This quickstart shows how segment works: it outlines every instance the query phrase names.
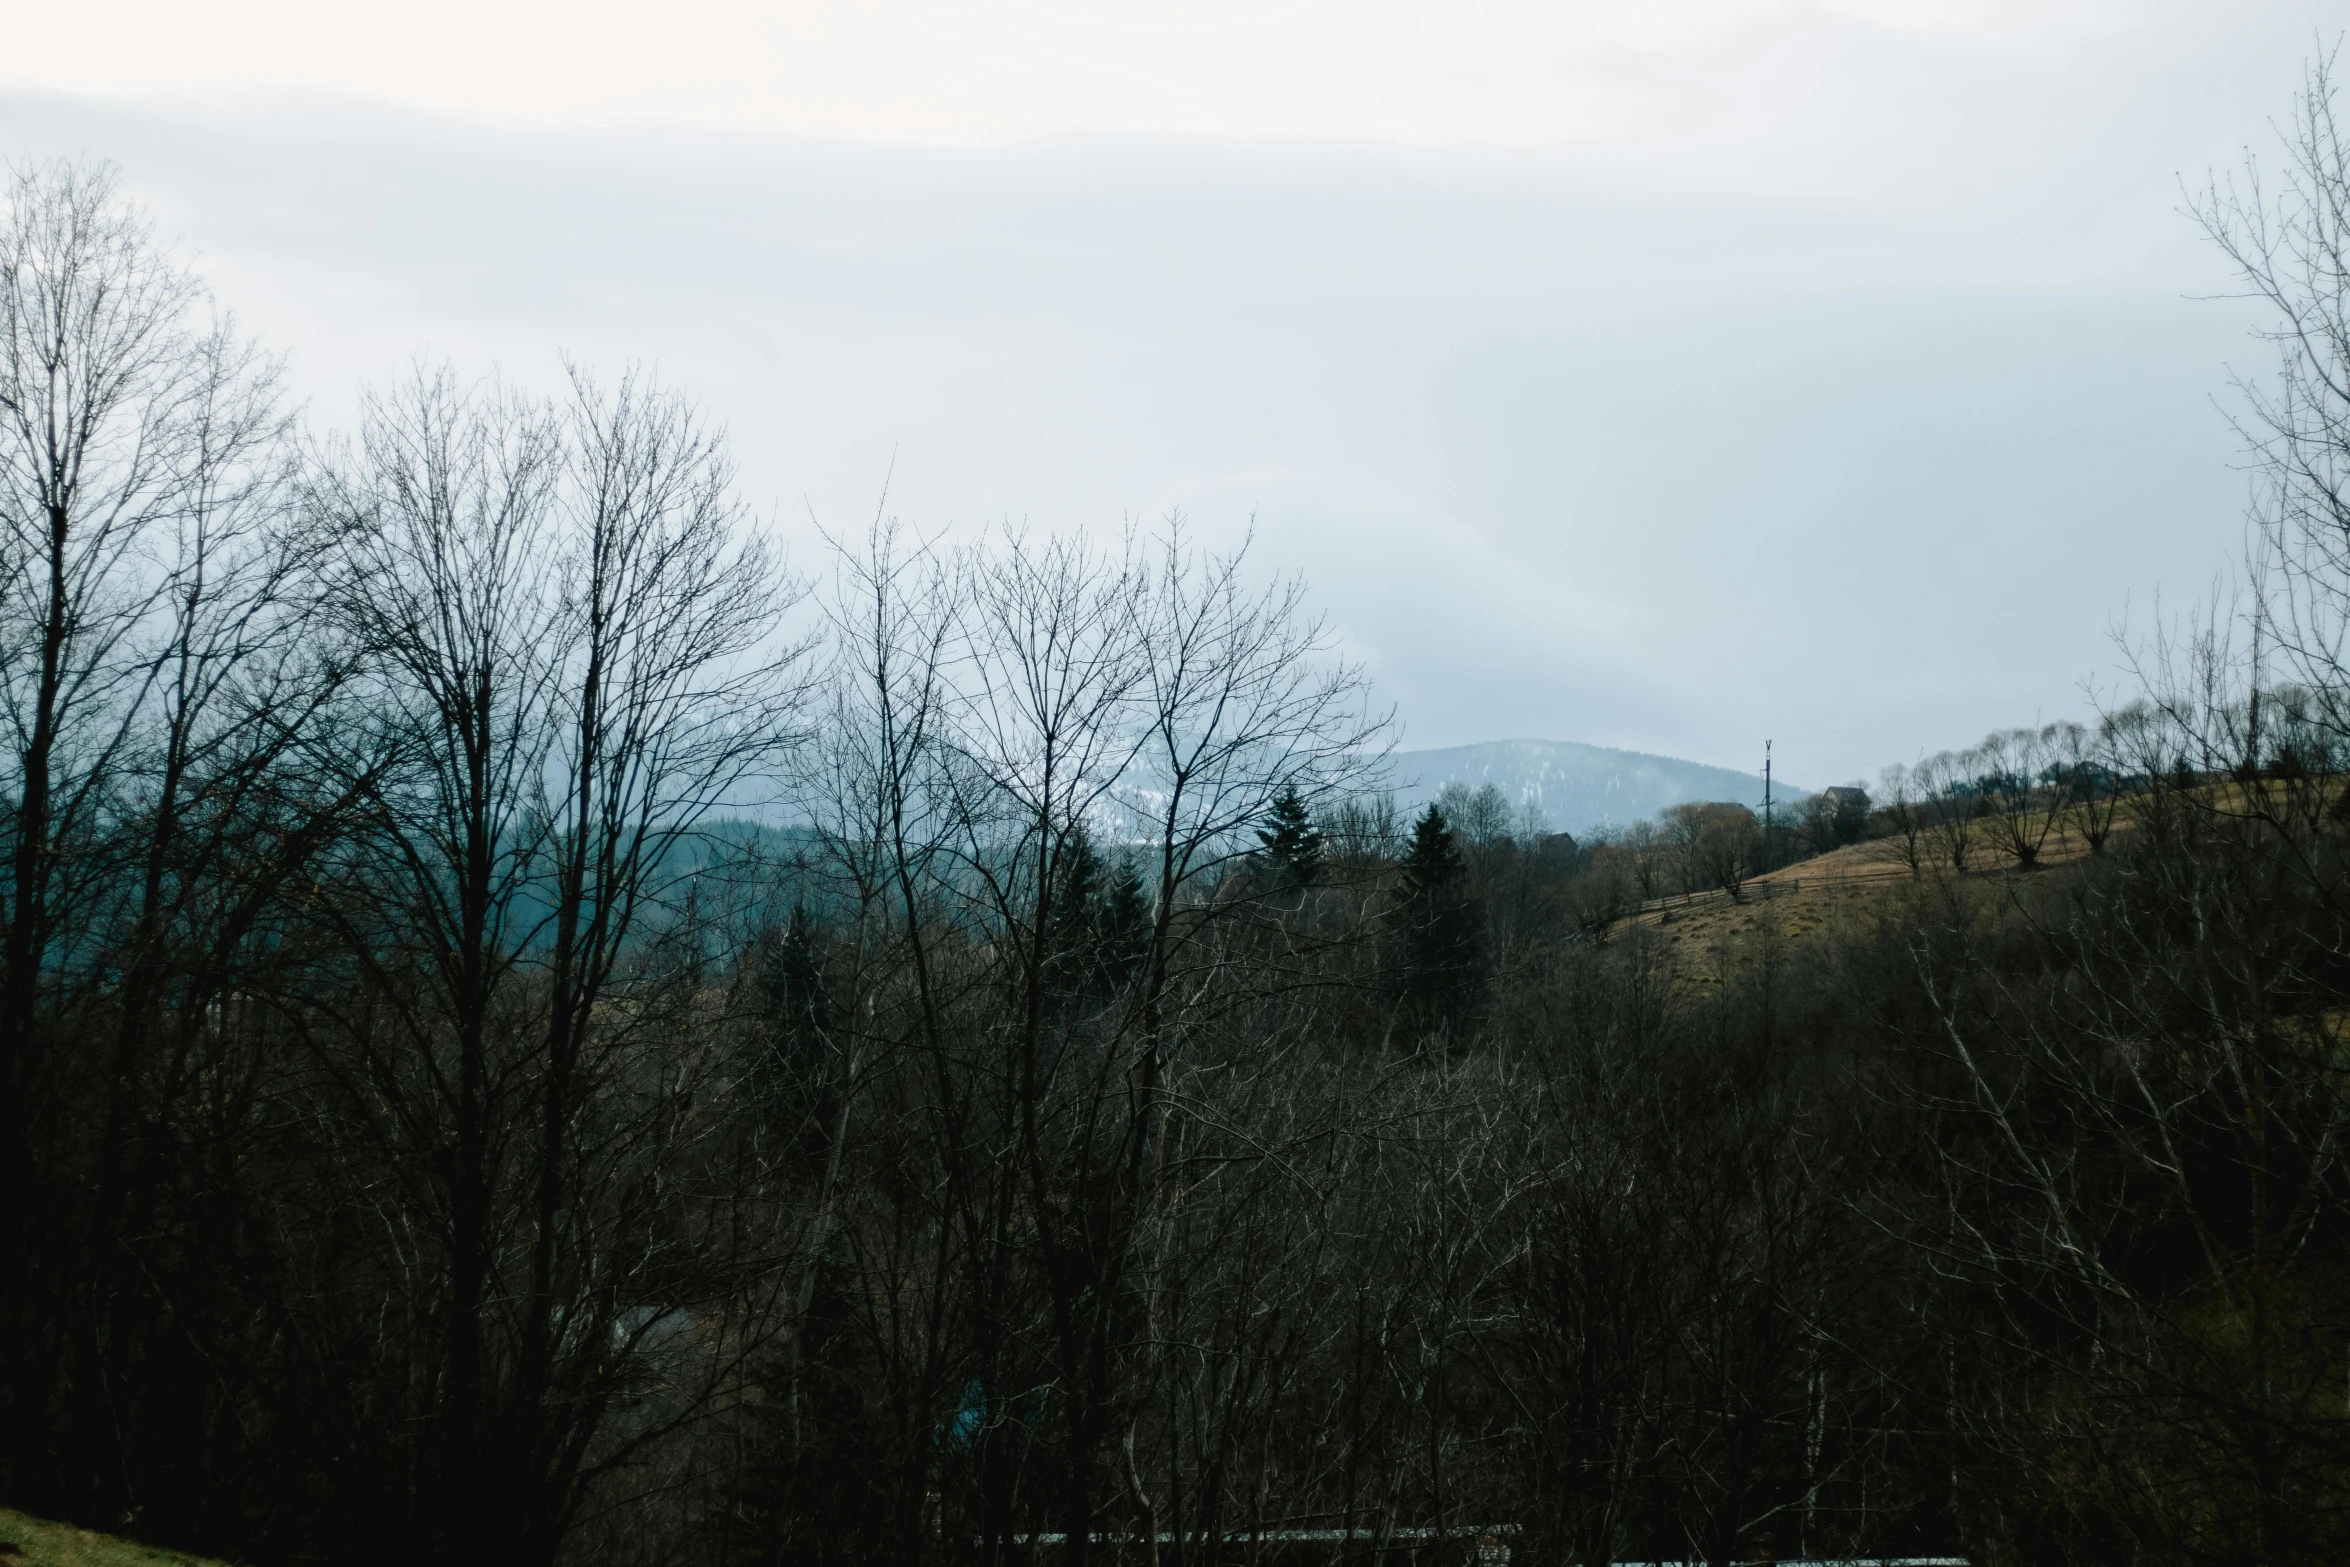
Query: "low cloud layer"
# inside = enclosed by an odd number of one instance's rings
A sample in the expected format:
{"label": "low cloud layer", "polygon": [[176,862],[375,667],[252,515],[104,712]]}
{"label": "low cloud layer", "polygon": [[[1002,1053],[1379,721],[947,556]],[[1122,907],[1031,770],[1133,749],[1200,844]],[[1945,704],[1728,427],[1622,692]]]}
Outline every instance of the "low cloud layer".
{"label": "low cloud layer", "polygon": [[[1801,168],[1745,198],[1570,146],[1546,150],[1093,136],[927,150],[703,131],[495,127],[318,97],[195,101],[0,94],[0,148],[113,157],[168,229],[202,251],[226,301],[293,359],[318,423],[341,422],[358,381],[388,377],[420,351],[551,381],[558,355],[653,362],[731,422],[751,494],[799,545],[880,505],[924,525],[1114,526],[1179,510],[1215,539],[1254,530],[1265,567],[1300,569],[1423,746],[1538,733],[1752,767],[1768,734],[1791,772],[1830,781],[2007,723],[2080,710],[2080,680],[2111,674],[2115,617],[2200,592],[2231,562],[2244,490],[2221,406],[2228,363],[2260,363],[2218,266],[2179,213],[2178,174],[2227,158],[2288,100],[2303,46],[2266,10],[2199,74],[2125,27],[2115,70],[2084,80],[2111,113],[2023,151],[1996,95],[1976,102],[1982,146],[1934,151],[1935,184],[1827,200]],[[2071,34],[2001,39],[1992,9],[1938,42],[1857,9],[1788,8],[1785,27],[1858,27],[1884,49],[1942,48],[1956,76],[1987,70],[2017,92],[2113,21],[2091,7]],[[2016,111],[2034,126],[2070,124],[2044,92]]]}

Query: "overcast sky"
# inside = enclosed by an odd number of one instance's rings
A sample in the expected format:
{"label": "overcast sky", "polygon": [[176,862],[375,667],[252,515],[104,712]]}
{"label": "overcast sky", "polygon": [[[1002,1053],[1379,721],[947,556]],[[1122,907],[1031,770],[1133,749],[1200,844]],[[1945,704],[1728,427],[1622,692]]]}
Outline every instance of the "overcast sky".
{"label": "overcast sky", "polygon": [[2205,592],[2236,555],[2246,482],[2226,420],[2228,370],[2262,363],[2216,259],[2181,215],[2180,181],[2269,145],[2307,59],[2343,13],[2305,0],[1412,0],[1154,4],[407,3],[86,4],[5,8],[0,154],[99,154],[205,263],[226,303],[283,350],[322,425],[422,350],[552,383],[558,355],[653,362],[732,425],[750,494],[803,549],[811,517],[851,526],[877,503],[919,524],[1103,527],[1179,509],[1214,540],[1254,527],[1265,569],[1297,568],[1422,746],[1524,736],[1583,739],[1750,767],[1773,735],[1785,774],[1816,786],[2010,723],[2080,712],[2083,681],[2115,679],[2114,623]]}

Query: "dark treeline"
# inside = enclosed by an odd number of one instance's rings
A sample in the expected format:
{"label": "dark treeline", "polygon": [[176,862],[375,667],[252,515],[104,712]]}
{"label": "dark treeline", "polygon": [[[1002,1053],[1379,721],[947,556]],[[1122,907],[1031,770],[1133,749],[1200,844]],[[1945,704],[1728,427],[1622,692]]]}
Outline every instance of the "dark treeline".
{"label": "dark treeline", "polygon": [[[1403,823],[1376,793],[1386,726],[1291,584],[1163,534],[950,543],[881,524],[789,570],[736,501],[721,433],[650,377],[572,373],[554,399],[428,367],[369,400],[347,440],[305,436],[262,354],[93,169],[20,170],[0,230],[0,643],[6,866],[0,925],[0,1494],[12,1505],[258,1563],[1466,1560],[1490,1537],[1523,1563],[1954,1555],[2001,1563],[2292,1564],[2350,1544],[2350,668],[2350,319],[2341,290],[2350,186],[2322,70],[2305,95],[2286,188],[2213,190],[2201,215],[2279,315],[2280,380],[2248,390],[2268,497],[2248,609],[2151,649],[2142,690],[2100,728],[2023,730],[1760,829],[1732,806],[1580,847],[1468,792]],[[1865,837],[1907,870],[1826,936],[1783,938],[1764,903],[1711,969],[1692,972],[1625,909]]]}

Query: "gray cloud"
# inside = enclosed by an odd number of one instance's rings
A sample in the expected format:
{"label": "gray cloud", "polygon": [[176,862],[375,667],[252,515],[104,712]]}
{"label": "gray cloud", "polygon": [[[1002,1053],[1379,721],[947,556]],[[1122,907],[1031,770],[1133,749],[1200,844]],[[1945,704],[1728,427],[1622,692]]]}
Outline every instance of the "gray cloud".
{"label": "gray cloud", "polygon": [[2228,358],[2256,361],[2240,306],[2195,300],[2224,281],[2175,208],[2174,172],[2225,157],[2286,101],[2297,59],[2265,32],[2203,77],[2152,68],[2063,141],[2024,151],[1989,127],[1980,175],[1871,205],[1628,181],[1567,158],[1492,151],[1086,139],[931,152],[716,134],[500,130],[321,101],[149,102],[0,94],[0,148],[111,155],[169,228],[203,251],[225,298],[295,360],[321,422],[344,418],[352,386],[428,348],[550,379],[556,352],[655,362],[732,422],[750,488],[790,533],[866,515],[894,463],[892,509],[916,521],[1101,526],[1181,508],[1208,537],[1235,538],[1253,519],[1264,564],[1301,569],[1423,746],[1538,733],[1748,766],[1770,733],[1788,770],[1825,782],[2005,723],[2078,710],[2078,681],[2112,666],[2107,628],[2126,604],[2197,592],[2230,560],[2244,487],[2216,393]]}

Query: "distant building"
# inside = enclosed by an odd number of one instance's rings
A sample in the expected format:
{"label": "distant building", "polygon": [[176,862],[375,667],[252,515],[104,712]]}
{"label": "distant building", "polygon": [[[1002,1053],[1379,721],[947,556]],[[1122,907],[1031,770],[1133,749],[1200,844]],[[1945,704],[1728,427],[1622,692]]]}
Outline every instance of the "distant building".
{"label": "distant building", "polygon": [[1834,837],[1839,844],[1854,843],[1866,836],[1871,801],[1865,790],[1856,786],[1833,786],[1821,791],[1823,807],[1833,825]]}

